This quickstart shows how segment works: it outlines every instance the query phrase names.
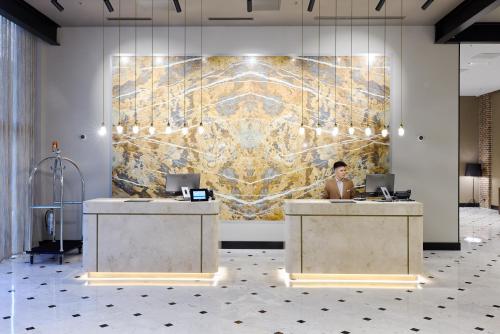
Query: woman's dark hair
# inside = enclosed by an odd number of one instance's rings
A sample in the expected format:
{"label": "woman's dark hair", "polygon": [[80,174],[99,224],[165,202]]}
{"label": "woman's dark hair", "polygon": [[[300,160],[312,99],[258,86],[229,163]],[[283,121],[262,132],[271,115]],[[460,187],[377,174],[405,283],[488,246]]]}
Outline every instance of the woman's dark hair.
{"label": "woman's dark hair", "polygon": [[341,167],[347,167],[347,164],[345,162],[341,161],[338,161],[334,163],[333,168],[334,170]]}

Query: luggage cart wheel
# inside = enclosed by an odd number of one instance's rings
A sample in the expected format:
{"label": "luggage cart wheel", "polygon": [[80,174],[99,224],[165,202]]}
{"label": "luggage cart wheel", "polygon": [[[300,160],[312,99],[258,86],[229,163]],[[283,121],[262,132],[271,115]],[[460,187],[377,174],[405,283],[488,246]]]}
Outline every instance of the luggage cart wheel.
{"label": "luggage cart wheel", "polygon": [[63,255],[59,255],[59,264],[62,265],[63,263]]}
{"label": "luggage cart wheel", "polygon": [[34,256],[32,255],[30,255],[30,264],[33,264],[34,262]]}

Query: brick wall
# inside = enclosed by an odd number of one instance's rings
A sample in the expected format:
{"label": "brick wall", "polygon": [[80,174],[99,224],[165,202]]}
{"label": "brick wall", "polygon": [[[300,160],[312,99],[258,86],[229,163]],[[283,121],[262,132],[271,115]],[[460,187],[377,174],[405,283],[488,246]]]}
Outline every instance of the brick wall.
{"label": "brick wall", "polygon": [[479,178],[479,202],[481,207],[490,208],[491,202],[491,195],[492,187],[491,174],[492,152],[492,117],[491,94],[484,94],[479,97],[479,161],[482,165],[483,169],[483,177]]}

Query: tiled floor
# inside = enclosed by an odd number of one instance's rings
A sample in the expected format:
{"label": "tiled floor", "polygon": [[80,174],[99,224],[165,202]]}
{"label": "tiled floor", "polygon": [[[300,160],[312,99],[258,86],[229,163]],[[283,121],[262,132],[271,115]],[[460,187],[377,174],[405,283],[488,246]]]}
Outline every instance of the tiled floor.
{"label": "tiled floor", "polygon": [[326,333],[500,333],[500,215],[493,210],[462,209],[462,237],[473,234],[484,238],[484,242],[479,244],[462,243],[462,252],[425,252],[426,276],[431,279],[421,290],[341,289],[300,289],[286,288],[278,275],[278,269],[283,267],[283,251],[241,250],[221,250],[221,265],[227,269],[227,277],[216,287],[86,287],[76,277],[81,274],[81,259],[77,255],[65,258],[71,263],[60,266],[48,258],[31,266],[22,257],[0,263],[0,333],[204,333],[305,333],[309,334]]}

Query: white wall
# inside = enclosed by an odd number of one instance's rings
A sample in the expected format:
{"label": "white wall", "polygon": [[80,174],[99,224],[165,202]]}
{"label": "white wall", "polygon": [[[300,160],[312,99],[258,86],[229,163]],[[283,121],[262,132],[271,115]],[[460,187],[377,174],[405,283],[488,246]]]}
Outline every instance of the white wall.
{"label": "white wall", "polygon": [[[407,134],[404,138],[398,137],[400,95],[399,27],[388,27],[387,55],[391,57],[392,119],[392,170],[397,174],[395,186],[399,189],[412,189],[416,200],[422,201],[425,206],[424,240],[428,242],[457,242],[458,238],[458,51],[458,46],[433,44],[433,27],[405,27],[404,97],[405,103],[404,116]],[[44,45],[41,54],[41,121],[40,150],[47,153],[52,139],[60,139],[65,154],[80,163],[87,182],[87,198],[108,197],[111,193],[111,137],[99,138],[96,131],[101,121],[102,109],[102,32],[100,28],[63,28],[60,33],[60,47]],[[300,27],[210,27],[204,29],[204,55],[301,55]],[[118,28],[105,28],[105,120],[108,125],[111,113],[111,97],[110,56],[118,53]],[[248,227],[249,223],[223,223],[221,232],[223,240],[249,240]],[[272,223],[267,230],[264,223],[255,228],[254,240],[284,240],[283,226]],[[318,28],[308,27],[305,31],[304,55],[318,55]],[[184,28],[171,28],[170,55],[183,55]],[[321,27],[321,55],[332,55],[334,50],[333,27]],[[355,27],[353,53],[367,54],[367,27]],[[348,27],[339,27],[337,55],[350,55],[350,36]],[[200,55],[200,30],[194,27],[188,29],[188,55]],[[149,55],[151,51],[150,28],[138,30],[138,54]],[[155,32],[155,55],[167,54],[167,28],[157,28]],[[371,28],[371,53],[383,53],[383,27]],[[122,54],[134,54],[133,28],[122,28]],[[421,134],[426,138],[423,142],[417,142],[416,137]],[[83,142],[78,136],[83,133],[88,136]]]}

